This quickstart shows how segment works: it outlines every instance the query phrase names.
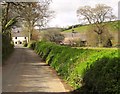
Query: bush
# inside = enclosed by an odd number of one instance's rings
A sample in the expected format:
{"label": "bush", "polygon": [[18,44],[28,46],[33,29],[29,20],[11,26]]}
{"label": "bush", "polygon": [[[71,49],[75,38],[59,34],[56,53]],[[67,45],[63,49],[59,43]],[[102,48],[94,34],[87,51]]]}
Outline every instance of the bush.
{"label": "bush", "polygon": [[29,45],[26,43],[24,43],[23,46],[26,47]]}
{"label": "bush", "polygon": [[[71,85],[76,89],[82,88],[83,87],[86,85],[88,92],[97,92],[100,94],[99,91],[100,90],[104,90],[106,93],[106,91],[115,92],[116,94],[117,90],[118,86],[119,86],[116,80],[114,80],[114,77],[118,77],[118,74],[115,73],[118,71],[118,65],[119,63],[117,62],[118,54],[118,50],[116,49],[79,49],[73,48],[57,45],[53,43],[43,42],[37,42],[35,48],[36,53],[39,54],[42,58],[44,60],[52,67],[57,71],[59,75],[60,75]],[[95,87],[97,88],[97,87],[101,89],[94,89]],[[89,87],[86,83],[90,84],[90,86]],[[104,86],[106,83],[106,89]],[[92,69],[94,71],[89,71]],[[115,86],[113,89],[111,88],[114,86]],[[109,82],[109,81],[113,81],[114,82]],[[94,66],[96,67],[91,67]],[[97,76],[98,73],[98,78]],[[108,82],[107,80],[108,77]],[[84,94],[86,94],[85,92]],[[90,88],[92,89],[89,89]]]}
{"label": "bush", "polygon": [[26,47],[28,46],[26,39],[24,42],[23,40],[23,46]]}
{"label": "bush", "polygon": [[12,52],[14,48],[14,45],[12,41],[11,43],[11,38],[9,37],[9,33],[3,33],[2,36],[2,60],[4,64],[4,61]]}
{"label": "bush", "polygon": [[[115,92],[113,93],[115,94],[115,93],[118,94],[118,89],[120,93],[120,82],[118,82],[118,80],[120,77],[120,73],[119,64],[120,58],[116,58],[116,57],[114,58],[102,58],[102,59],[95,62],[95,65],[90,68],[91,69],[87,71],[85,77],[83,78],[86,78],[86,75],[88,75],[90,76],[90,79],[93,77],[89,75],[91,73],[89,73],[90,71],[94,74],[96,74],[96,76],[95,78],[95,76],[92,78],[97,80],[93,81],[97,84],[96,85],[95,87],[93,84],[92,89],[95,88],[95,90],[99,92],[99,93],[104,92]],[[85,79],[85,81],[89,80],[87,79]],[[99,77],[97,76],[100,75]],[[97,74],[95,73],[99,73]]]}
{"label": "bush", "polygon": [[29,42],[27,46],[32,49],[34,50],[35,49],[36,41],[32,41],[30,42]]}
{"label": "bush", "polygon": [[120,58],[116,57],[112,58],[110,58],[105,57],[101,59],[96,61],[85,73],[83,79],[84,84],[81,88],[77,89],[77,92],[85,94],[89,94],[91,91],[91,93],[100,94],[104,94],[102,93],[109,94],[119,94],[120,90],[120,81],[117,80],[120,78],[120,68],[119,70],[120,63],[119,65]]}

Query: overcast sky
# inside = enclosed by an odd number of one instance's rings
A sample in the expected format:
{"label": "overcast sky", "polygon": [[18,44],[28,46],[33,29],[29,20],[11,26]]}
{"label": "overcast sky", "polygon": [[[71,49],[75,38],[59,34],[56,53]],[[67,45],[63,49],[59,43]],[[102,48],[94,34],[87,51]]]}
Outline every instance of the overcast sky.
{"label": "overcast sky", "polygon": [[52,2],[50,6],[50,9],[54,11],[55,11],[55,15],[53,19],[49,22],[49,26],[55,27],[56,26],[60,27],[64,27],[75,24],[79,24],[81,22],[79,22],[77,17],[76,15],[76,11],[79,7],[87,5],[91,5],[89,6],[94,7],[96,3],[97,4],[100,4],[98,3],[105,4],[112,7],[113,8],[113,12],[117,17],[118,15],[118,3],[120,0],[52,0]]}

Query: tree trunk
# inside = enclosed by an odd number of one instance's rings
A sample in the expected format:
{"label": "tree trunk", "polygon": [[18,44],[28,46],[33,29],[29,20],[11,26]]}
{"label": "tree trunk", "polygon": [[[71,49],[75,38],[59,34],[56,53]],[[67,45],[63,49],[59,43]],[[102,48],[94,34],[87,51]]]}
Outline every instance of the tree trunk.
{"label": "tree trunk", "polygon": [[29,30],[28,41],[29,43],[31,39],[31,32]]}
{"label": "tree trunk", "polygon": [[5,21],[5,25],[8,21],[8,15],[10,3],[8,1],[6,9]]}
{"label": "tree trunk", "polygon": [[102,46],[101,34],[98,34],[98,47],[102,47],[103,45]]}

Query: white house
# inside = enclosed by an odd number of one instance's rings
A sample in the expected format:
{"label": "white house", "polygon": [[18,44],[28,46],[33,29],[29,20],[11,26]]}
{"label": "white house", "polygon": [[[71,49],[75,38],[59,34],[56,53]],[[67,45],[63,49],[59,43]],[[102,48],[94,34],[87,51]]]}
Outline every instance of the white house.
{"label": "white house", "polygon": [[12,39],[14,43],[14,45],[23,44],[24,42],[28,43],[28,36],[21,31],[18,30],[17,32],[12,32]]}

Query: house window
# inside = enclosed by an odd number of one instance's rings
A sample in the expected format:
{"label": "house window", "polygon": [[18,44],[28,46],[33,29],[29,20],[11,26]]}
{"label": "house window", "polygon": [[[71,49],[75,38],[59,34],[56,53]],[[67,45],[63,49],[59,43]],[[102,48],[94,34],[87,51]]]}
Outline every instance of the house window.
{"label": "house window", "polygon": [[17,37],[14,38],[17,39]]}
{"label": "house window", "polygon": [[25,39],[27,38],[25,37],[24,37]]}

